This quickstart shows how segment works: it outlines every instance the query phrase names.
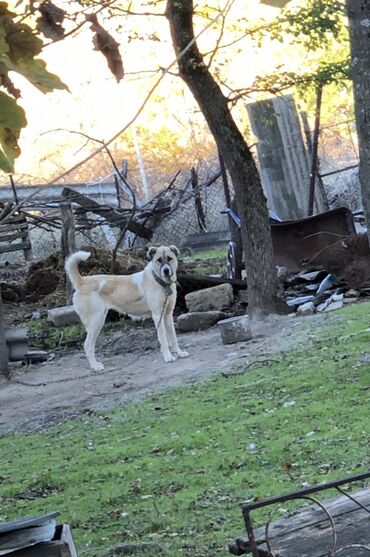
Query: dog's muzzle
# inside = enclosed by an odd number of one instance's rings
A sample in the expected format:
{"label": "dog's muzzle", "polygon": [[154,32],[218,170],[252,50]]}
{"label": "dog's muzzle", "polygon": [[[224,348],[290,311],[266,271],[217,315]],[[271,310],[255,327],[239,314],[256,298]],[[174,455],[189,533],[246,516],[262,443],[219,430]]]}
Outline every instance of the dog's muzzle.
{"label": "dog's muzzle", "polygon": [[164,280],[169,279],[172,275],[172,270],[170,266],[166,264],[162,266],[160,270],[161,276]]}

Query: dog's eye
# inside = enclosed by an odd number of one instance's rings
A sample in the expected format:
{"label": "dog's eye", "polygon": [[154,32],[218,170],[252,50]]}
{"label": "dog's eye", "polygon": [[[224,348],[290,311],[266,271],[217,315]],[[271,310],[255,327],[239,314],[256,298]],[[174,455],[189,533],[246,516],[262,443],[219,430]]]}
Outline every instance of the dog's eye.
{"label": "dog's eye", "polygon": [[167,258],[168,262],[169,262],[173,260],[171,257],[169,257]]}
{"label": "dog's eye", "polygon": [[162,262],[162,258],[158,258],[157,262],[161,264]]}

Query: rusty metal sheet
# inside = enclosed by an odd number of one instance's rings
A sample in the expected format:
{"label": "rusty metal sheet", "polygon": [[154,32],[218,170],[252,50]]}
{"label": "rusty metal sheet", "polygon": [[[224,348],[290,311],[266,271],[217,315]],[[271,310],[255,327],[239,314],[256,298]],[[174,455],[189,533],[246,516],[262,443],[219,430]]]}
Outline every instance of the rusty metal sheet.
{"label": "rusty metal sheet", "polygon": [[340,244],[346,238],[357,236],[352,213],[349,209],[342,207],[302,219],[271,224],[271,230],[275,256],[277,265],[287,267],[290,272],[298,272],[303,269],[315,269],[324,265],[328,250],[331,246]]}

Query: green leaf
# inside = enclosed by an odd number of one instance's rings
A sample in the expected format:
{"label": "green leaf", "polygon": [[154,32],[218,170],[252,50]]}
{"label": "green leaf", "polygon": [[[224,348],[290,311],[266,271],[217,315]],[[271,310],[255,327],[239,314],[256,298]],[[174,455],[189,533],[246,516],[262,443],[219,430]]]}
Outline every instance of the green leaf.
{"label": "green leaf", "polygon": [[56,89],[62,89],[69,90],[67,85],[63,83],[59,77],[46,69],[46,64],[42,59],[29,60],[16,63],[12,62],[9,57],[5,55],[2,60],[9,70],[16,71],[25,77],[37,88],[44,93],[50,92]]}
{"label": "green leaf", "polygon": [[18,143],[19,136],[20,134],[20,130],[12,130],[8,128],[4,127],[0,127],[0,144],[3,150],[3,151],[0,150],[1,155],[0,160],[0,168],[6,172],[14,172],[14,163],[15,159],[19,156],[21,152]]}
{"label": "green leaf", "polygon": [[20,149],[18,143],[21,128],[25,127],[27,123],[26,117],[23,108],[18,105],[14,99],[3,92],[0,92],[0,169],[8,173],[14,172],[14,161],[20,154]]}
{"label": "green leaf", "polygon": [[27,122],[24,110],[18,105],[14,99],[3,92],[0,92],[0,128],[4,127],[13,130],[18,130],[23,127],[27,126]]}
{"label": "green leaf", "polygon": [[14,172],[14,164],[12,164],[2,151],[0,148],[0,170],[4,171],[5,173],[10,174]]}
{"label": "green leaf", "polygon": [[15,61],[31,59],[41,52],[43,44],[41,39],[34,35],[31,28],[23,24],[19,24],[13,27],[13,32],[7,34],[7,40],[10,50],[9,56]]}
{"label": "green leaf", "polygon": [[4,2],[0,2],[0,26],[5,34],[5,39],[8,45],[10,58],[15,62],[26,59],[31,59],[41,52],[43,44],[42,40],[36,36],[31,27],[24,23],[20,23],[16,21],[16,14],[8,10],[8,5]]}

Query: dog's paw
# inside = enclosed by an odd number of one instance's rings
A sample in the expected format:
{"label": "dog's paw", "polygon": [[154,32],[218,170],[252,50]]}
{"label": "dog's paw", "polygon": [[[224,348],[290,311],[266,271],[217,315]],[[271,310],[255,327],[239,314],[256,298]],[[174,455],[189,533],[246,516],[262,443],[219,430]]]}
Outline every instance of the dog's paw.
{"label": "dog's paw", "polygon": [[91,366],[91,369],[95,372],[99,372],[104,370],[104,365],[102,363],[98,362],[96,364]]}
{"label": "dog's paw", "polygon": [[169,363],[175,361],[177,358],[173,354],[169,353],[167,354],[163,354],[164,361],[167,363]]}
{"label": "dog's paw", "polygon": [[190,354],[186,351],[180,350],[177,352],[177,356],[180,358],[186,358],[190,356]]}

